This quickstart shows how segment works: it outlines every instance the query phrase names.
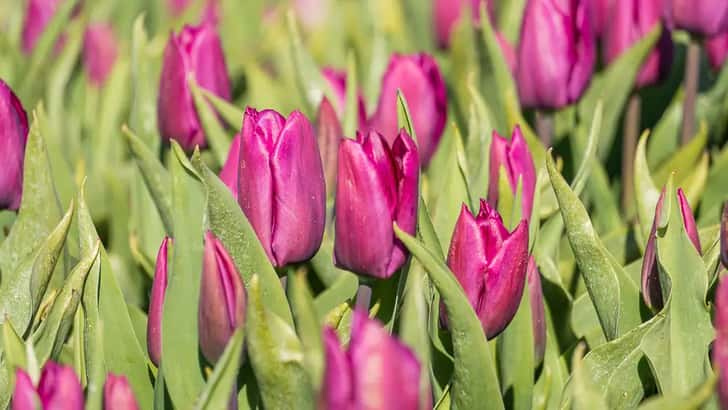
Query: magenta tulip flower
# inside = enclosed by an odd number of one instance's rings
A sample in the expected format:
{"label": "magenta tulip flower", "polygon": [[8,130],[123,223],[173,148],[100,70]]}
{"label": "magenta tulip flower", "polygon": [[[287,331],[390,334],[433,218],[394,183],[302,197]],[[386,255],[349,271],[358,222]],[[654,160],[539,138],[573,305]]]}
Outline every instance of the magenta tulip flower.
{"label": "magenta tulip flower", "polygon": [[147,335],[147,346],[150,359],[155,365],[159,366],[161,358],[161,338],[163,307],[164,298],[168,281],[168,249],[172,242],[171,238],[165,236],[158,251],[148,310]]}
{"label": "magenta tulip flower", "polygon": [[209,362],[216,363],[224,350],[230,338],[236,329],[243,325],[245,315],[246,295],[240,274],[233,261],[221,242],[215,237],[213,233],[208,231],[205,236],[205,242],[203,268],[200,289],[199,316],[198,322],[200,346],[203,354]]}
{"label": "magenta tulip flower", "polygon": [[516,74],[519,94],[522,105],[530,108],[547,109],[558,109],[573,103],[579,99],[589,83],[595,64],[595,45],[587,0],[529,0],[524,14],[517,56],[518,60]]}
{"label": "magenta tulip flower", "polygon": [[706,40],[705,47],[709,61],[713,70],[720,71],[728,55],[728,32],[726,32],[710,38]]}
{"label": "magenta tulip flower", "polygon": [[231,87],[220,40],[213,26],[208,23],[195,27],[187,26],[177,35],[172,33],[164,51],[157,111],[160,134],[165,140],[174,139],[186,150],[191,151],[195,146],[206,147],[206,141],[188,84],[188,77],[193,76],[199,86],[226,100],[231,99]]}
{"label": "magenta tulip flower", "polygon": [[[603,51],[605,61],[609,63],[613,61],[651,31],[660,21],[662,13],[662,0],[614,0],[610,21],[605,30]],[[667,30],[663,30],[660,39],[643,64],[636,80],[636,86],[639,88],[657,83],[669,73],[672,57],[673,44],[671,38],[671,33]]]}
{"label": "magenta tulip flower", "polygon": [[[641,271],[642,287],[642,294],[646,305],[656,310],[662,309],[664,301],[657,262],[657,222],[662,216],[665,193],[664,188],[656,204],[655,215],[650,234],[645,249]],[[677,197],[683,222],[683,226],[691,242],[699,254],[702,252],[697,228],[693,213],[682,189],[677,189]]]}
{"label": "magenta tulip flower", "polygon": [[594,35],[598,38],[601,38],[610,24],[610,15],[611,15],[613,6],[616,0],[590,0],[590,13]]}
{"label": "magenta tulip flower", "polygon": [[543,294],[541,285],[540,274],[534,258],[530,256],[527,268],[527,282],[531,312],[532,324],[532,329],[534,341],[534,363],[538,364],[543,360],[546,346],[547,331],[546,327],[544,305]]}
{"label": "magenta tulip flower", "polygon": [[[345,104],[346,106],[346,86],[347,88],[346,72],[344,71],[337,70],[331,67],[326,67],[322,69],[322,74],[324,78],[333,89],[335,98],[336,98],[337,114],[340,120],[343,119]],[[358,123],[360,127],[365,125],[367,120],[366,108],[363,95],[359,92],[357,97],[358,107]]]}
{"label": "magenta tulip flower", "polygon": [[279,268],[290,263],[306,261],[315,254],[321,243],[324,231],[326,190],[321,159],[312,125],[300,111],[294,111],[287,119],[272,110],[259,111],[247,107],[244,117],[241,135],[241,147],[238,172],[238,202],[253,227],[271,262]]}
{"label": "magenta tulip flower", "polygon": [[117,376],[113,374],[108,374],[104,387],[104,410],[138,410],[139,406],[126,377],[122,375]]}
{"label": "magenta tulip flower", "polygon": [[384,75],[377,109],[369,122],[369,127],[381,133],[391,144],[397,136],[399,129],[398,123],[397,90],[401,90],[407,102],[417,139],[421,165],[426,166],[437,148],[445,126],[447,115],[447,98],[445,82],[435,61],[432,57],[426,54],[404,55],[394,54]]}
{"label": "magenta tulip flower", "polygon": [[27,116],[20,101],[6,83],[0,79],[0,151],[3,157],[3,165],[0,169],[0,209],[18,210],[22,196],[23,172],[25,149],[29,129]]}
{"label": "magenta tulip flower", "polygon": [[407,252],[403,244],[394,236],[393,223],[397,223],[400,229],[413,235],[415,231],[418,201],[419,159],[415,143],[405,131],[401,130],[391,147],[381,135],[372,130],[367,134],[358,133],[356,140],[347,139],[341,142],[339,149],[335,212],[335,234],[334,257],[337,266],[360,274],[381,278],[389,278],[405,261]]}
{"label": "magenta tulip flower", "polygon": [[[480,20],[480,8],[481,0],[433,0],[433,21],[436,38],[438,45],[443,48],[447,48],[450,43],[450,37],[455,26],[461,18],[465,8],[470,7],[469,11],[476,25]],[[488,12],[491,18],[494,14],[495,0],[487,0],[486,4]]]}
{"label": "magenta tulip flower", "polygon": [[343,137],[343,130],[334,108],[325,96],[319,107],[317,117],[316,128],[318,143],[322,161],[327,190],[330,195],[334,192],[336,183],[336,176],[338,160],[338,153],[339,145]]}
{"label": "magenta tulip flower", "polygon": [[728,408],[728,279],[721,277],[715,296],[715,324],[716,336],[712,352],[712,361],[719,374],[717,389],[718,396],[722,409]]}
{"label": "magenta tulip flower", "polygon": [[528,223],[524,218],[513,231],[509,233],[497,211],[489,206],[486,201],[481,200],[480,212],[475,217],[464,204],[454,230],[447,259],[447,263],[464,290],[468,300],[479,318],[488,339],[492,339],[505,329],[513,318],[519,306],[526,279],[528,260]]}
{"label": "magenta tulip flower", "polygon": [[495,208],[498,202],[499,190],[499,181],[501,169],[503,169],[514,196],[520,180],[522,191],[522,217],[529,221],[531,217],[537,177],[534,163],[530,152],[519,126],[515,126],[510,142],[494,131],[490,151],[490,172],[488,196],[488,203]]}
{"label": "magenta tulip flower", "polygon": [[711,37],[719,34],[728,31],[728,2],[721,0],[696,0],[692,1],[678,0],[664,0],[663,4],[664,10],[664,18],[670,28],[685,30],[697,36],[704,37]]}
{"label": "magenta tulip flower", "polygon": [[118,51],[117,42],[112,26],[101,23],[97,23],[89,26],[86,30],[84,38],[84,47],[83,54],[85,67],[91,83],[97,86],[103,85],[112,70],[117,57]]}
{"label": "magenta tulip flower", "polygon": [[25,54],[30,54],[38,40],[60,5],[65,0],[28,0],[22,33],[22,49]]}
{"label": "magenta tulip flower", "polygon": [[12,410],[28,410],[37,408],[59,410],[80,410],[84,408],[84,397],[83,390],[73,368],[57,364],[49,360],[45,365],[41,373],[38,385],[34,386],[30,378],[26,372],[20,369],[16,370],[16,383],[12,401]]}
{"label": "magenta tulip flower", "polygon": [[430,403],[419,403],[421,365],[411,350],[392,336],[375,320],[369,319],[365,311],[355,310],[348,349],[342,347],[334,330],[327,327],[324,331],[325,369],[323,386],[320,399],[319,408],[326,410],[354,409],[365,410],[415,410],[432,407]]}

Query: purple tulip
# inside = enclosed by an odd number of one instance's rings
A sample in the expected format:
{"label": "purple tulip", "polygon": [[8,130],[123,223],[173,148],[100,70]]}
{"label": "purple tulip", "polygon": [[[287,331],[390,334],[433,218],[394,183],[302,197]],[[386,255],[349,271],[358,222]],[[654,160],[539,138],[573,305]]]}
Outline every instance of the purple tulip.
{"label": "purple tulip", "polygon": [[610,24],[610,15],[611,15],[613,6],[616,0],[590,0],[590,13],[594,35],[597,37],[601,37],[608,28]]}
{"label": "purple tulip", "polygon": [[[322,74],[324,78],[329,84],[333,90],[335,95],[338,108],[336,112],[339,118],[343,119],[345,104],[346,106],[346,89],[347,85],[346,72],[344,71],[337,70],[331,67],[326,67],[322,69]],[[365,102],[363,96],[360,91],[357,96],[358,104],[358,119],[360,127],[365,125],[367,119]]]}
{"label": "purple tulip", "polygon": [[498,201],[500,169],[504,169],[510,186],[515,196],[519,181],[522,186],[522,217],[529,221],[531,216],[536,183],[536,173],[534,163],[530,152],[519,126],[515,126],[510,142],[494,131],[490,151],[490,174],[488,196],[488,202],[491,207],[496,207]]}
{"label": "purple tulip", "polygon": [[671,28],[685,30],[695,35],[703,37],[710,37],[728,31],[728,3],[724,0],[696,0],[692,1],[680,0],[664,0],[664,17],[668,26]]}
{"label": "purple tulip", "polygon": [[222,243],[215,237],[213,233],[208,231],[205,237],[205,246],[203,268],[200,290],[199,319],[199,337],[202,353],[209,362],[215,363],[222,354],[231,336],[238,327],[242,326],[245,315],[246,293],[238,270]]}
{"label": "purple tulip", "polygon": [[[480,8],[481,0],[434,0],[433,9],[433,22],[438,45],[443,48],[447,48],[450,43],[452,31],[460,19],[464,8],[470,6],[470,12],[475,24],[478,24],[480,19]],[[489,0],[486,5],[491,19],[493,18],[495,1]]]}
{"label": "purple tulip", "polygon": [[514,316],[520,303],[525,283],[528,263],[528,222],[524,218],[510,234],[506,229],[498,212],[489,206],[486,201],[481,200],[480,212],[475,218],[464,204],[454,230],[447,259],[447,263],[464,290],[468,300],[478,316],[488,339],[492,339],[505,329]]}
{"label": "purple tulip", "polygon": [[84,406],[84,397],[82,388],[78,378],[72,368],[49,361],[44,365],[37,388],[33,383],[27,373],[19,368],[16,372],[16,383],[12,400],[12,410],[27,410],[39,408],[57,410],[81,410]]}
{"label": "purple tulip", "polygon": [[715,297],[715,324],[716,336],[712,352],[712,359],[714,366],[718,371],[719,377],[717,391],[722,409],[728,408],[728,308],[728,279],[722,277],[718,286]]}
{"label": "purple tulip", "polygon": [[233,197],[237,199],[238,195],[238,172],[240,152],[240,143],[242,138],[240,134],[237,134],[233,139],[231,143],[227,158],[220,172],[219,177],[231,191],[233,195]]}
{"label": "purple tulip", "polygon": [[415,143],[405,131],[401,130],[390,149],[384,137],[372,130],[367,134],[357,133],[357,140],[347,139],[341,142],[339,150],[337,184],[334,257],[337,266],[361,274],[381,278],[389,278],[405,261],[407,252],[403,244],[394,237],[393,221],[404,231],[411,234],[415,234],[418,200],[419,160]]}
{"label": "purple tulip", "polygon": [[83,54],[85,66],[91,83],[99,87],[104,84],[113,67],[117,57],[118,52],[117,47],[117,41],[112,27],[106,24],[98,23],[89,26],[86,30],[84,38],[84,50]]}
{"label": "purple tulip", "polygon": [[[587,0],[530,0],[526,6],[517,54],[518,60],[516,76],[521,103],[526,107],[544,109],[559,109],[578,100],[589,83],[595,64],[595,47]],[[548,52],[544,52],[544,47],[548,47]]]}
{"label": "purple tulip", "polygon": [[22,195],[23,172],[25,149],[29,127],[27,116],[20,101],[6,83],[0,79],[0,150],[3,154],[3,165],[0,170],[0,209],[17,210],[20,206]]}
{"label": "purple tulip", "polygon": [[329,194],[333,193],[336,182],[337,163],[338,151],[340,143],[343,137],[343,132],[341,124],[333,107],[326,97],[324,97],[319,107],[318,111],[316,128],[318,140],[318,144],[322,160],[326,185]]}
{"label": "purple tulip", "polygon": [[248,107],[244,115],[238,173],[238,202],[253,227],[271,262],[279,268],[290,263],[306,261],[317,251],[321,243],[325,224],[325,210],[326,190],[321,159],[312,125],[301,112],[295,111],[286,119],[274,110],[257,111]]}
{"label": "purple tulip", "polygon": [[12,410],[19,410],[36,409],[40,407],[39,399],[32,381],[27,373],[21,369],[17,369],[15,374],[16,374],[15,388],[13,393],[11,406]]}
{"label": "purple tulip", "polygon": [[196,27],[186,26],[179,35],[171,34],[164,52],[157,111],[160,134],[165,139],[176,139],[185,150],[192,150],[195,146],[206,147],[206,141],[187,81],[189,75],[194,76],[198,85],[226,100],[231,99],[231,87],[220,40],[213,26],[208,23]]}
{"label": "purple tulip", "polygon": [[719,71],[722,67],[728,55],[728,32],[710,38],[706,40],[705,46],[710,64],[715,71]]}
{"label": "purple tulip", "polygon": [[404,55],[394,54],[384,75],[377,109],[369,123],[370,128],[382,133],[390,143],[396,138],[399,128],[398,123],[397,90],[401,90],[407,102],[417,139],[420,155],[420,161],[424,167],[428,164],[437,147],[444,130],[447,116],[447,98],[445,82],[435,61],[430,55],[422,54]]}
{"label": "purple tulip", "polygon": [[104,410],[138,410],[139,407],[131,388],[126,377],[122,375],[117,376],[113,374],[108,374],[104,387]]}
{"label": "purple tulip", "polygon": [[534,340],[534,356],[535,364],[539,364],[543,360],[545,351],[547,332],[545,318],[543,295],[539,271],[534,258],[530,256],[527,268],[527,282],[531,311],[533,336]]}
{"label": "purple tulip", "polygon": [[[655,215],[651,229],[645,249],[641,271],[642,285],[642,294],[646,305],[656,310],[662,309],[664,303],[660,281],[660,276],[657,261],[657,224],[662,215],[665,192],[664,188],[656,204]],[[701,246],[695,220],[689,204],[682,189],[677,189],[677,196],[684,228],[688,237],[698,253],[701,254]]]}
{"label": "purple tulip", "polygon": [[147,346],[150,359],[155,365],[159,366],[161,358],[161,333],[162,327],[163,305],[166,289],[168,282],[168,253],[169,247],[172,243],[172,239],[166,236],[162,242],[157,255],[155,270],[150,297],[148,313],[147,334]]}
{"label": "purple tulip", "polygon": [[411,350],[392,336],[375,320],[369,319],[365,311],[355,310],[353,319],[350,342],[346,350],[342,347],[334,330],[327,327],[323,335],[326,361],[323,386],[319,406],[323,410],[357,409],[362,410],[415,410],[428,407],[428,403],[420,403],[420,378],[421,366]]}
{"label": "purple tulip", "polygon": [[[660,22],[662,12],[661,8],[662,0],[615,0],[612,10],[610,23],[605,29],[603,53],[606,62],[611,63],[618,57],[646,35]],[[667,30],[663,30],[657,44],[644,62],[636,80],[636,86],[639,88],[657,83],[669,73],[672,57],[673,44],[671,38],[671,33]]]}
{"label": "purple tulip", "polygon": [[25,54],[30,54],[38,40],[47,26],[63,0],[28,0],[25,18],[23,25],[22,36],[22,49]]}

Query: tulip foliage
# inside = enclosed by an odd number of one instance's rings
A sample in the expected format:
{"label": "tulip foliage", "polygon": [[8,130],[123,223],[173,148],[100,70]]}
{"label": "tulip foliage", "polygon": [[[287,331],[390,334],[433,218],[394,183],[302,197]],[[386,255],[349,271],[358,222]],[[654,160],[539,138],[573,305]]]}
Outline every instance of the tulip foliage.
{"label": "tulip foliage", "polygon": [[705,0],[525,0],[521,1],[421,0],[135,0],[113,1],[31,0],[0,3],[0,409],[318,409],[322,410],[379,409],[728,409],[728,205],[728,2]]}

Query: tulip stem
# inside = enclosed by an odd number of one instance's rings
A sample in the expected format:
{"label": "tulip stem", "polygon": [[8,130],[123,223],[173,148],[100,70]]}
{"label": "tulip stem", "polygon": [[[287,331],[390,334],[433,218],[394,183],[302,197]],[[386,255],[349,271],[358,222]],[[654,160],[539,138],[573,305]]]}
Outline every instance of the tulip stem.
{"label": "tulip stem", "polygon": [[363,308],[368,311],[371,299],[372,292],[371,288],[367,285],[362,283],[360,284],[357,292],[356,305],[357,308]]}
{"label": "tulip stem", "polygon": [[624,135],[622,153],[622,206],[625,211],[629,209],[632,205],[633,198],[634,164],[634,158],[638,134],[640,130],[641,114],[641,97],[637,94],[633,94],[629,100],[624,125]]}
{"label": "tulip stem", "polygon": [[697,95],[700,63],[700,45],[692,40],[688,46],[684,80],[685,97],[683,105],[683,116],[681,140],[682,144],[686,144],[693,137],[695,130],[695,108]]}
{"label": "tulip stem", "polygon": [[536,111],[535,116],[536,126],[536,130],[539,137],[544,146],[549,147],[552,145],[553,131],[553,119],[551,115],[542,111]]}

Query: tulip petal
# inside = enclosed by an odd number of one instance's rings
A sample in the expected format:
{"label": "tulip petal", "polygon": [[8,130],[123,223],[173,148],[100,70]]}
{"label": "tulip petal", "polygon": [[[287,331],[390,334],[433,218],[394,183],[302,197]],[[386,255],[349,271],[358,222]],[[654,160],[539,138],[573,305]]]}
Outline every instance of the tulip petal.
{"label": "tulip petal", "polygon": [[318,145],[322,161],[327,192],[331,196],[335,189],[337,159],[339,143],[344,136],[342,126],[333,107],[326,97],[324,97],[319,107],[317,118],[316,130],[318,141]]}
{"label": "tulip petal", "polygon": [[161,358],[161,332],[162,326],[163,304],[168,281],[168,247],[172,240],[168,237],[165,237],[158,251],[148,310],[147,333],[147,347],[149,356],[151,360],[155,365],[159,366]]}
{"label": "tulip petal", "polygon": [[15,386],[12,398],[12,410],[22,410],[35,409],[39,407],[39,400],[32,382],[28,374],[21,369],[16,369],[16,375]]}
{"label": "tulip petal", "polygon": [[665,192],[663,188],[656,205],[654,220],[650,232],[643,257],[641,272],[642,295],[646,305],[654,309],[659,309],[663,306],[662,291],[659,279],[659,273],[656,261],[656,249],[657,222],[661,217]]}
{"label": "tulip petal", "polygon": [[452,237],[447,259],[447,264],[457,279],[466,294],[471,306],[476,307],[482,295],[486,270],[488,265],[488,261],[485,251],[485,242],[478,222],[468,209],[467,205],[463,204]]}
{"label": "tulip petal", "polygon": [[240,153],[240,145],[242,137],[238,133],[233,139],[231,143],[227,158],[220,172],[219,177],[232,193],[234,198],[238,198],[238,172]]}
{"label": "tulip petal", "polygon": [[[397,186],[398,192],[397,207],[393,218],[401,230],[414,236],[416,230],[420,164],[416,144],[405,131],[401,130],[392,147],[392,152],[396,165],[398,177]],[[402,242],[395,238],[395,244],[387,271],[392,273],[401,267],[407,257],[407,251]]]}
{"label": "tulip petal", "polygon": [[342,349],[335,331],[328,327],[324,329],[323,339],[326,358],[324,380],[322,387],[322,404],[321,408],[328,409],[346,409],[352,406],[353,393],[352,378],[352,369],[345,351]]}
{"label": "tulip petal", "polygon": [[132,390],[125,376],[121,375],[117,376],[113,374],[108,374],[104,387],[104,410],[138,410],[139,407]]}
{"label": "tulip petal", "polygon": [[71,367],[62,366],[52,362],[47,362],[43,369],[38,386],[38,394],[44,409],[52,409],[79,410],[83,409],[84,399],[82,388],[74,371]]}
{"label": "tulip petal", "polygon": [[678,188],[677,192],[678,202],[679,205],[684,227],[687,235],[699,254],[702,254],[702,250],[700,242],[699,235],[695,220],[691,208],[682,188]]}
{"label": "tulip petal", "polygon": [[23,169],[25,150],[28,133],[28,121],[26,113],[17,97],[5,82],[0,80],[0,135],[0,150],[3,154],[3,165],[0,169],[0,209],[18,210],[22,195]]}

